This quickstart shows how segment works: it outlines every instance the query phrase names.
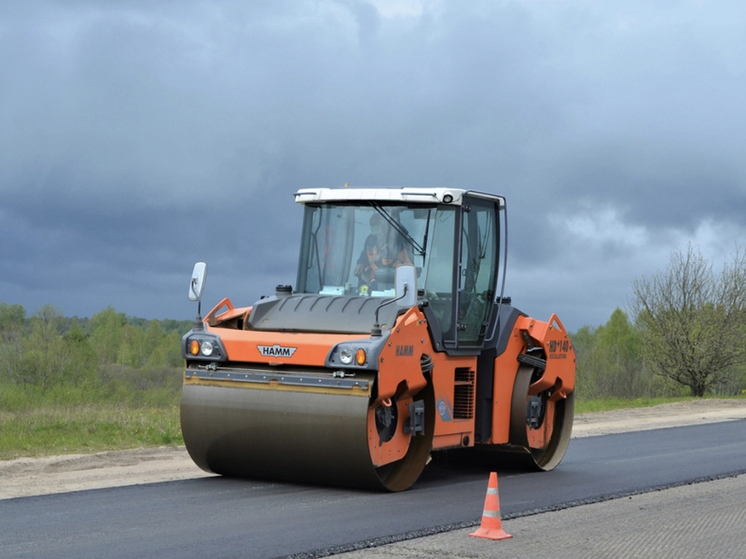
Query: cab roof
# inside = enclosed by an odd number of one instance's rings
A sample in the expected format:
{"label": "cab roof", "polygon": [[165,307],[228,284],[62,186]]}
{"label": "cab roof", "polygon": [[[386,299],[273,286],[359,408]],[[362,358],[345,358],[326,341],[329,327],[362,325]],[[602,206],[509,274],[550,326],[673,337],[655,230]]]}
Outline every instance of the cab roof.
{"label": "cab roof", "polygon": [[344,188],[318,188],[300,189],[294,194],[296,202],[303,204],[308,203],[369,201],[384,203],[410,203],[462,205],[465,195],[498,202],[501,207],[505,204],[505,199],[501,196],[468,190],[438,187],[429,188],[425,187],[410,188],[380,187],[352,188],[346,187]]}

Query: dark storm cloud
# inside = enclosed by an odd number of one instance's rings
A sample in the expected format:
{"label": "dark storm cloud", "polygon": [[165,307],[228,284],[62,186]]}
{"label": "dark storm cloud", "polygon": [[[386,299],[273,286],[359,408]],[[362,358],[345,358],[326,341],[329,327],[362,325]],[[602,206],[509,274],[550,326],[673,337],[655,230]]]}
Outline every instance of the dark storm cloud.
{"label": "dark storm cloud", "polygon": [[509,291],[539,316],[555,309],[572,328],[602,322],[624,301],[634,278],[666,263],[661,259],[690,241],[701,242],[713,258],[726,235],[742,234],[742,210],[746,205],[743,92],[746,80],[746,17],[741,3],[656,2],[598,3],[356,1],[260,2],[121,2],[13,3],[0,9],[0,129],[0,216],[4,233],[0,251],[0,301],[21,303],[31,310],[50,302],[68,314],[89,315],[109,305],[135,316],[180,318],[191,313],[184,297],[192,261],[205,258],[211,267],[206,298],[216,301],[226,294],[242,305],[282,283],[293,283],[301,214],[290,194],[301,187],[355,185],[439,185],[493,191],[507,195],[511,230]]}

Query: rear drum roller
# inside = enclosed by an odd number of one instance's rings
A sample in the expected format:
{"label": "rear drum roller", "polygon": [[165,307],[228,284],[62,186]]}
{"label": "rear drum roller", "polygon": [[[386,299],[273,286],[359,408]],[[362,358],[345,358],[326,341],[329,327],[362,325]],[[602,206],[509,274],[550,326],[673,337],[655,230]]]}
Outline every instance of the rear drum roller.
{"label": "rear drum roller", "polygon": [[565,454],[570,440],[574,416],[574,391],[564,398],[552,402],[547,391],[537,394],[531,394],[530,390],[534,368],[522,364],[517,373],[511,402],[510,443],[524,448],[527,453],[523,462],[530,468],[547,471],[554,469],[561,461]]}

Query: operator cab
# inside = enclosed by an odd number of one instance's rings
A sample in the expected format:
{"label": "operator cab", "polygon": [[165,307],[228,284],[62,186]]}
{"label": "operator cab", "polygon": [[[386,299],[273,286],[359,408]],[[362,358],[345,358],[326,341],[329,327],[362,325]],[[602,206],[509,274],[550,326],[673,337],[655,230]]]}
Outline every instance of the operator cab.
{"label": "operator cab", "polygon": [[506,203],[502,197],[470,191],[438,188],[424,189],[345,188],[341,189],[304,189],[296,193],[296,201],[305,206],[297,282],[297,293],[357,297],[395,297],[394,280],[396,267],[412,264],[416,270],[421,304],[431,326],[437,350],[479,349],[495,321],[495,301],[498,294],[498,268],[504,265],[505,251],[502,247],[504,220],[499,219]]}

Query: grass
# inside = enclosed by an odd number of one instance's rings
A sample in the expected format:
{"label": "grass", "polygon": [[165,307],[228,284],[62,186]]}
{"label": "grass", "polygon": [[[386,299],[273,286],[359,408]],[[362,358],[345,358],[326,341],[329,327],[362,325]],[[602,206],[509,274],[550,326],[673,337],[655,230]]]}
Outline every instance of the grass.
{"label": "grass", "polygon": [[[608,411],[655,406],[660,404],[701,400],[701,398],[688,396],[684,397],[666,397],[644,398],[631,399],[615,398],[605,398],[588,400],[578,399],[575,405],[575,413],[588,413]],[[706,396],[705,399],[710,398],[746,399],[746,393],[739,396]]]}
{"label": "grass", "polygon": [[56,385],[42,391],[40,387],[6,382],[0,383],[0,460],[22,457],[77,453],[90,453],[107,450],[176,445],[183,445],[179,417],[179,402],[182,374],[180,369],[138,370],[119,367],[103,372],[99,381],[76,386]]}
{"label": "grass", "polygon": [[10,459],[20,457],[75,453],[91,453],[105,450],[176,445],[183,444],[180,428],[178,406],[163,408],[133,408],[102,405],[88,405],[74,408],[54,407],[48,408],[44,407],[20,412],[4,412],[0,414],[0,459]]}

